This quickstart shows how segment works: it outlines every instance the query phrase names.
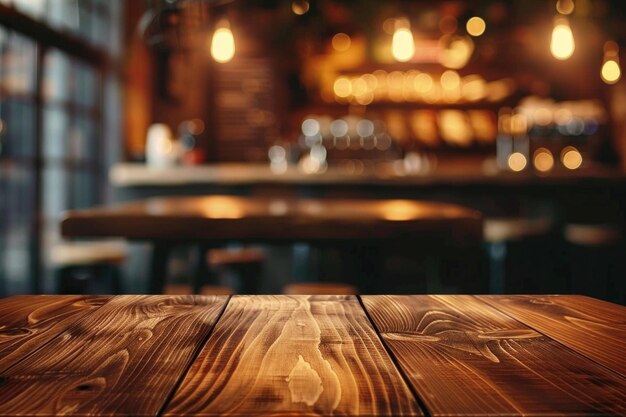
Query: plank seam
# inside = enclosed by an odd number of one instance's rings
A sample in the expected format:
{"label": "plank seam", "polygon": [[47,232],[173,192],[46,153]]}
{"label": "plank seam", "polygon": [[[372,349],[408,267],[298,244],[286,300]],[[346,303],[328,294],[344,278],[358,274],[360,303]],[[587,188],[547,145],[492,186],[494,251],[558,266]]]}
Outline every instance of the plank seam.
{"label": "plank seam", "polygon": [[31,352],[19,360],[13,363],[9,366],[3,369],[0,369],[0,374],[5,373],[32,356],[36,353],[43,349],[54,341],[64,333],[74,328],[76,324],[84,320],[85,318],[90,316],[117,297],[118,296],[110,296],[106,302],[101,305],[94,307],[78,317],[73,321],[66,327],[61,331],[49,339],[44,343],[38,346]]}
{"label": "plank seam", "polygon": [[405,373],[392,351],[381,335],[379,330],[366,307],[360,295],[356,295],[357,298],[368,320],[372,326],[378,338],[382,344],[386,352],[405,384],[413,395],[417,403],[424,415],[424,417],[431,417],[431,414],[426,405],[416,390],[412,385],[408,377]]}
{"label": "plank seam", "polygon": [[207,334],[200,342],[196,348],[189,362],[178,378],[165,398],[164,402],[156,414],[156,416],[162,416],[180,386],[186,377],[189,371],[208,341],[230,302],[232,298],[232,295],[228,295],[228,297]]}
{"label": "plank seam", "polygon": [[546,334],[530,324],[525,322],[521,319],[512,315],[501,309],[495,304],[490,302],[482,296],[471,295],[481,302],[502,314],[533,330],[563,347],[564,349],[574,353],[574,354],[595,364],[603,368],[608,370],[612,373],[623,379],[626,379],[626,375],[624,375],[620,372],[613,369],[587,356],[573,348]]}

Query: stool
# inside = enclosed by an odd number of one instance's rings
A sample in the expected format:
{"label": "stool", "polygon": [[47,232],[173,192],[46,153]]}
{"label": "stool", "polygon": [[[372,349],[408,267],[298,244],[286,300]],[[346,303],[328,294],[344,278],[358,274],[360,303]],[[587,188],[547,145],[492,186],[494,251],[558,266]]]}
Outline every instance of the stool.
{"label": "stool", "polygon": [[626,303],[625,279],[626,267],[624,259],[624,251],[621,232],[618,226],[605,224],[583,224],[571,223],[564,226],[563,235],[568,245],[569,258],[568,266],[569,290],[573,293],[586,295],[618,303]]}
{"label": "stool", "polygon": [[354,286],[342,283],[322,282],[304,282],[300,283],[291,283],[284,286],[282,292],[283,294],[292,295],[355,295],[358,293],[358,289]]}
{"label": "stool", "polygon": [[[128,247],[125,242],[115,241],[99,241],[97,242],[78,242],[58,244],[52,247],[49,259],[55,269],[55,279],[58,292],[64,294],[89,294],[109,292],[113,294],[118,294],[122,292],[120,265],[128,258]],[[108,277],[109,283],[108,287],[102,287],[102,281]]]}
{"label": "stool", "polygon": [[[188,284],[167,284],[164,289],[164,294],[169,295],[184,295],[193,294],[193,290],[192,285]],[[201,287],[200,294],[203,295],[230,295],[234,294],[233,289],[227,286],[209,285],[205,285]]]}
{"label": "stool", "polygon": [[219,273],[221,271],[228,269],[233,270],[237,275],[239,280],[238,285],[239,293],[246,294],[257,294],[259,290],[259,282],[265,257],[263,251],[255,248],[241,248],[237,249],[212,249],[207,252],[207,262],[212,271]]}
{"label": "stool", "polygon": [[540,250],[541,241],[536,239],[546,238],[552,227],[552,221],[548,218],[490,218],[484,220],[483,229],[483,237],[487,250],[489,270],[489,287],[492,294],[529,292],[531,293],[542,292],[539,287],[543,285],[540,278],[551,279],[547,276],[541,277],[541,271],[534,269],[537,265],[545,267],[550,257],[544,258],[545,253]]}

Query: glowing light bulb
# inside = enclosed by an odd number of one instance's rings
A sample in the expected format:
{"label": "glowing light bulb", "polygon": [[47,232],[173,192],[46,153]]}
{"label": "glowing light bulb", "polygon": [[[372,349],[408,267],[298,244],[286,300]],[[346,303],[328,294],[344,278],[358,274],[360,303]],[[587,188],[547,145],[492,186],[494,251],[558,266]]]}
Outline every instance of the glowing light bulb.
{"label": "glowing light bulb", "polygon": [[561,159],[562,163],[567,169],[574,170],[579,168],[582,164],[583,158],[580,152],[575,148],[571,146],[567,146],[569,147],[564,148],[561,154]]}
{"label": "glowing light bulb", "polygon": [[568,22],[565,18],[559,18],[555,20],[555,24],[552,33],[550,48],[552,54],[556,59],[565,60],[571,57],[575,49],[575,44],[572,32]]}
{"label": "glowing light bulb", "polygon": [[540,148],[535,151],[534,156],[534,165],[537,170],[541,172],[548,172],[553,168],[554,164],[554,158],[552,154],[548,149],[544,148]]}
{"label": "glowing light bulb", "polygon": [[611,59],[606,61],[603,65],[601,71],[601,77],[604,82],[608,84],[614,84],[618,82],[621,76],[621,71],[619,65],[616,61]]}
{"label": "glowing light bulb", "polygon": [[211,55],[216,62],[223,63],[229,62],[234,57],[235,51],[235,44],[233,34],[227,21],[218,22],[218,27],[213,35],[211,42]]}
{"label": "glowing light bulb", "polygon": [[476,16],[469,19],[466,24],[466,29],[468,33],[472,36],[477,37],[482,35],[485,31],[486,27],[486,22],[481,18]]}
{"label": "glowing light bulb", "polygon": [[410,60],[413,56],[415,51],[415,46],[414,42],[413,35],[409,27],[397,27],[393,35],[392,42],[392,54],[395,59],[400,62],[406,62]]}
{"label": "glowing light bulb", "polygon": [[604,63],[601,69],[601,77],[604,82],[608,84],[614,84],[618,82],[621,76],[621,72],[619,64],[619,47],[616,42],[612,41],[607,41],[604,46]]}
{"label": "glowing light bulb", "polygon": [[335,50],[339,52],[343,52],[348,50],[349,49],[351,44],[351,40],[350,36],[344,33],[338,33],[333,36],[332,41],[332,45]]}
{"label": "glowing light bulb", "polygon": [[294,0],[291,5],[293,13],[297,15],[303,15],[309,11],[310,6],[308,1],[306,0]]}
{"label": "glowing light bulb", "polygon": [[571,14],[574,10],[575,6],[573,0],[558,0],[557,3],[556,8],[558,12],[562,14],[567,15]]}
{"label": "glowing light bulb", "polygon": [[508,165],[511,170],[515,172],[519,172],[525,169],[527,164],[527,159],[522,153],[518,152],[513,152],[508,158]]}

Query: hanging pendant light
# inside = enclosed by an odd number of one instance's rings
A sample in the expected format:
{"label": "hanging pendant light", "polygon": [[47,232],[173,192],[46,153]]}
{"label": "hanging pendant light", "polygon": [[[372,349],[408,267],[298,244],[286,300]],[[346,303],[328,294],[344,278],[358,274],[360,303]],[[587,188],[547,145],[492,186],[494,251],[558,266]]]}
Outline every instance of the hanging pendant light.
{"label": "hanging pendant light", "polygon": [[612,41],[607,41],[604,46],[604,62],[601,69],[601,77],[603,81],[607,84],[614,84],[618,82],[621,77],[621,70],[619,64],[619,48],[616,42]]}
{"label": "hanging pendant light", "polygon": [[235,51],[235,44],[233,35],[228,20],[222,20],[216,25],[216,29],[212,37],[210,50],[212,58],[219,63],[225,63],[230,61],[234,57]]}
{"label": "hanging pendant light", "polygon": [[559,16],[560,17],[555,18],[550,45],[550,49],[553,56],[557,59],[562,60],[566,60],[573,55],[575,48],[575,41],[567,18]]}
{"label": "hanging pendant light", "polygon": [[396,27],[392,39],[392,54],[395,59],[400,62],[407,62],[412,58],[415,52],[415,46],[413,37],[408,20],[404,19],[398,19],[396,22]]}

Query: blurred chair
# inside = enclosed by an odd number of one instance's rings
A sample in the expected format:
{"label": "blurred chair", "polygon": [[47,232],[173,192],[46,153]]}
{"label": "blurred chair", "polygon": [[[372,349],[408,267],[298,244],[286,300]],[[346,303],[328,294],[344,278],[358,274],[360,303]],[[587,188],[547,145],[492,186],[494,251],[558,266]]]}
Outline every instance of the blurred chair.
{"label": "blurred chair", "polygon": [[301,282],[297,283],[291,283],[284,286],[282,290],[282,294],[293,295],[353,295],[358,294],[358,289],[354,286],[342,283],[324,282]]}
{"label": "blurred chair", "polygon": [[263,264],[265,261],[265,255],[262,250],[255,248],[238,248],[236,249],[212,249],[208,251],[206,259],[211,272],[217,275],[225,271],[229,270],[235,273],[238,279],[237,286],[238,292],[242,294],[256,294],[259,292],[260,280]]}
{"label": "blurred chair", "polygon": [[546,217],[534,218],[515,217],[517,218],[487,218],[484,222],[483,234],[487,253],[489,269],[489,289],[491,294],[512,293],[530,293],[543,292],[541,287],[545,284],[540,282],[544,279],[549,281],[552,279],[549,275],[550,270],[549,241],[552,228],[552,220]]}
{"label": "blurred chair", "polygon": [[50,261],[54,268],[55,282],[58,292],[64,294],[84,294],[105,293],[118,294],[122,293],[121,265],[125,262],[128,256],[128,245],[122,241],[96,241],[92,242],[65,242],[52,246],[50,254]]}
{"label": "blurred chair", "polygon": [[571,223],[566,225],[563,230],[563,235],[568,247],[568,275],[569,292],[576,294],[582,294],[622,304],[626,303],[626,262],[624,258],[626,254],[622,233],[619,226],[608,224],[593,224]]}

